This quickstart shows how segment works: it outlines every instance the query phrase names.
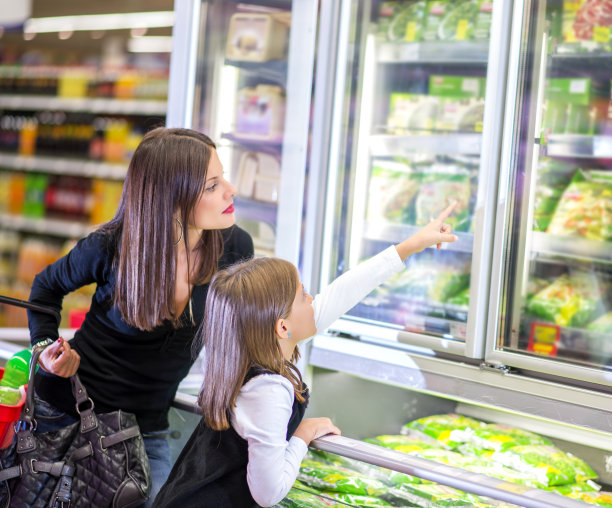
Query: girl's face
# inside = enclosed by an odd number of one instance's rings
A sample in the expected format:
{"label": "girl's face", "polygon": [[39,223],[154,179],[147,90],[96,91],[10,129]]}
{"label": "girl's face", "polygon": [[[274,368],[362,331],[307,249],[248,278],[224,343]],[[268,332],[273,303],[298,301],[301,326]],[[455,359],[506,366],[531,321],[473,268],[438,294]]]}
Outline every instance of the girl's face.
{"label": "girl's face", "polygon": [[285,320],[285,325],[289,334],[289,340],[294,346],[302,340],[313,336],[316,332],[314,313],[314,309],[312,305],[313,298],[310,294],[306,292],[298,276],[298,288],[289,315]]}
{"label": "girl's face", "polygon": [[223,168],[217,154],[216,150],[212,149],[206,180],[203,191],[196,205],[193,210],[191,227],[197,230],[209,230],[224,229],[233,225],[235,221],[233,202],[233,197],[237,194],[237,189],[223,177]]}

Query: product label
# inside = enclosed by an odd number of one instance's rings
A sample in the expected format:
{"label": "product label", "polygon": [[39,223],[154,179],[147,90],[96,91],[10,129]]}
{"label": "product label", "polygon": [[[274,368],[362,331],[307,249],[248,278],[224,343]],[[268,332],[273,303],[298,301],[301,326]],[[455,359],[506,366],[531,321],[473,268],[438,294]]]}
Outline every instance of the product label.
{"label": "product label", "polygon": [[556,356],[560,339],[560,327],[554,324],[534,322],[531,326],[531,331],[529,340],[527,350],[540,354],[551,356]]}

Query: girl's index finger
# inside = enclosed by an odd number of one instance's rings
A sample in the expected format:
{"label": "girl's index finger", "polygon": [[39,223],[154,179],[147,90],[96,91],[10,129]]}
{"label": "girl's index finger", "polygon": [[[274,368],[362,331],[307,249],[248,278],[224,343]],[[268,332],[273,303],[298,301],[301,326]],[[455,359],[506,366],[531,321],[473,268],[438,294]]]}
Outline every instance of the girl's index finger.
{"label": "girl's index finger", "polygon": [[436,220],[442,222],[451,215],[457,206],[458,205],[458,201],[454,201],[454,202],[450,204],[447,208],[440,213]]}

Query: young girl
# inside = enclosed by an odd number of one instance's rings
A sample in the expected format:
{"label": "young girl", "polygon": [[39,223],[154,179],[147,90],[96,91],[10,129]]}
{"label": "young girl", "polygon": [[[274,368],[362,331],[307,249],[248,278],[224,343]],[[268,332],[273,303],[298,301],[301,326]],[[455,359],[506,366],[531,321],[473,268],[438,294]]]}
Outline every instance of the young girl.
{"label": "young girl", "polygon": [[303,418],[308,398],[308,392],[295,365],[298,354],[297,343],[324,329],[390,276],[404,267],[403,261],[410,255],[430,246],[457,240],[444,220],[454,211],[454,203],[436,219],[408,239],[387,249],[336,279],[314,299],[304,290],[296,268],[289,262],[275,258],[260,258],[237,264],[217,273],[212,281],[206,307],[204,325],[195,339],[205,344],[204,378],[198,401],[204,415],[176,462],[167,481],[154,502],[154,508],[233,507],[272,506],[284,498],[296,479],[300,464],[312,440],[328,433],[341,433],[328,418]]}

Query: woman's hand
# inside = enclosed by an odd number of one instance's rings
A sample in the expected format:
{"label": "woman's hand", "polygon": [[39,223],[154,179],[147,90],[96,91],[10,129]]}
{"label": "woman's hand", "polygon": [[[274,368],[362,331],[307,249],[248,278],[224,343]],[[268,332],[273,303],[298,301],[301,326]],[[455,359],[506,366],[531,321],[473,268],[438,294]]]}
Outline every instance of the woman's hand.
{"label": "woman's hand", "polygon": [[76,351],[72,350],[68,342],[61,337],[43,350],[39,358],[39,365],[46,371],[61,377],[69,377],[73,375],[77,372],[80,362],[80,356]]}
{"label": "woman's hand", "polygon": [[454,202],[445,209],[438,217],[422,228],[409,238],[396,245],[397,251],[403,261],[410,255],[421,251],[435,244],[439,250],[444,242],[454,242],[458,240],[457,236],[451,233],[451,226],[444,221],[450,216],[457,206],[458,202]]}
{"label": "woman's hand", "polygon": [[327,434],[341,435],[341,431],[334,425],[329,418],[323,417],[316,418],[309,418],[302,420],[298,427],[292,436],[298,437],[304,441],[308,446],[312,440]]}

